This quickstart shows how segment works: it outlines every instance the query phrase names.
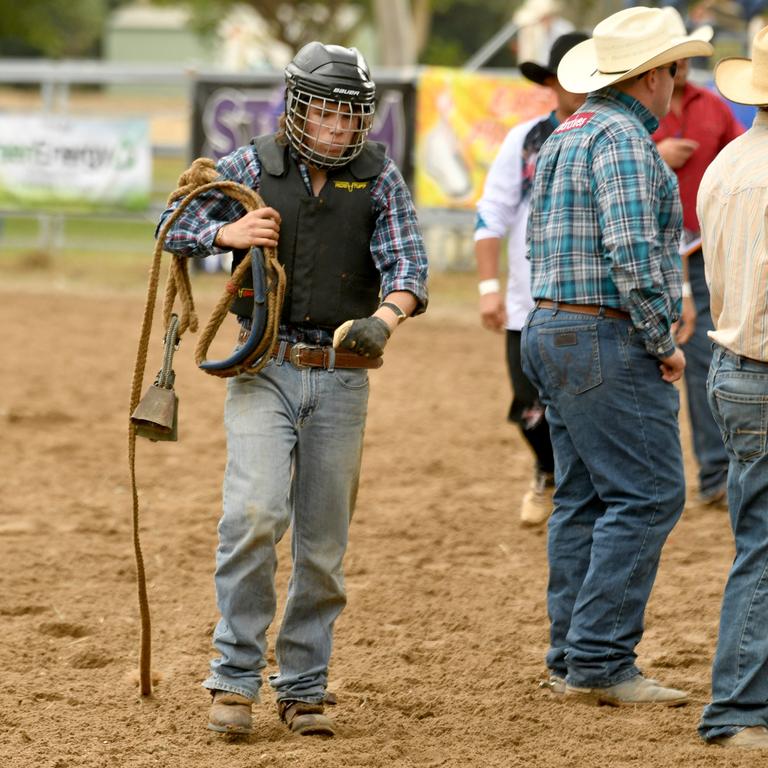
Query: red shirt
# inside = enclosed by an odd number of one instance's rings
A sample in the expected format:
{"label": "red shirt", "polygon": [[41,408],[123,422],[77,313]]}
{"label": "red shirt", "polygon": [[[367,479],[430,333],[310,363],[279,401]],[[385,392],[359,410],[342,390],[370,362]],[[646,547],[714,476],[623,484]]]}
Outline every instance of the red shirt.
{"label": "red shirt", "polygon": [[700,229],[696,213],[696,201],[699,185],[703,175],[709,165],[724,146],[743,133],[744,129],[724,101],[711,91],[686,83],[683,94],[681,117],[670,111],[661,121],[659,127],[652,137],[657,143],[664,138],[689,138],[698,142],[699,146],[682,167],[676,170],[683,208],[685,229],[696,232]]}

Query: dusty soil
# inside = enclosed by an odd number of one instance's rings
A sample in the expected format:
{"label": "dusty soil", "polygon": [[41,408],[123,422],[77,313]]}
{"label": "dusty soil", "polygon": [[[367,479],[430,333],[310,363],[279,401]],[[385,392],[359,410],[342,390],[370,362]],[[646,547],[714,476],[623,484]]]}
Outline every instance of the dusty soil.
{"label": "dusty soil", "polygon": [[[211,653],[210,636],[216,618],[212,574],[225,446],[221,418],[223,383],[194,370],[191,341],[183,342],[176,366],[181,408],[180,442],[172,444],[139,443],[139,472],[143,515],[141,528],[150,584],[155,668],[162,677],[152,698],[141,700],[136,684],[138,625],[126,457],[126,408],[143,298],[140,293],[57,290],[47,295],[7,283],[0,291],[4,365],[0,366],[0,553],[0,608],[4,639],[0,649],[0,764],[5,767],[177,766],[208,768],[337,766],[748,766],[755,758],[702,745],[694,729],[707,696],[721,592],[733,549],[725,513],[689,505],[667,546],[647,615],[647,630],[639,651],[643,671],[693,693],[693,704],[678,710],[613,709],[567,704],[537,690],[547,641],[545,531],[520,528],[516,511],[530,476],[531,460],[516,431],[503,421],[509,400],[500,339],[479,329],[471,299],[458,302],[436,289],[431,312],[403,326],[388,348],[385,367],[373,374],[362,484],[347,562],[349,605],[338,624],[331,675],[339,737],[330,741],[293,737],[278,722],[269,690],[256,710],[256,735],[233,743],[204,729],[208,696],[200,686]],[[283,594],[290,554],[284,540],[279,578]],[[158,340],[149,371],[160,366]],[[205,317],[214,297],[206,295],[201,303]]]}

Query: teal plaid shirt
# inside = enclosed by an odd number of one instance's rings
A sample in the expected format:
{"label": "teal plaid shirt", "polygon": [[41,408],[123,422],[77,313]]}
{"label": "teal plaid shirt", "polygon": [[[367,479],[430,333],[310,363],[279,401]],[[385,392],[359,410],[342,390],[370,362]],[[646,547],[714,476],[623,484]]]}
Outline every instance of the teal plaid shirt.
{"label": "teal plaid shirt", "polygon": [[614,88],[607,88],[589,95],[581,110],[563,122],[543,145],[537,163],[528,230],[528,252],[531,263],[533,297],[568,303],[600,305],[626,310],[643,338],[648,352],[662,358],[675,351],[670,329],[680,312],[682,267],[679,249],[682,226],[682,211],[676,178],[661,158],[650,136],[659,121],[638,101]]}

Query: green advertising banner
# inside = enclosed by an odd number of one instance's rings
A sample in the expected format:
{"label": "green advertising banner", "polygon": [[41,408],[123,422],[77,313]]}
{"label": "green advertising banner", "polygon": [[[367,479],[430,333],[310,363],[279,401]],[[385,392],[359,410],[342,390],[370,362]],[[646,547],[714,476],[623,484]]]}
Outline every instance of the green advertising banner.
{"label": "green advertising banner", "polygon": [[51,212],[96,212],[112,210],[140,211],[147,208],[150,200],[152,160],[148,121],[140,118],[118,119],[86,118],[55,115],[0,114],[0,209]]}

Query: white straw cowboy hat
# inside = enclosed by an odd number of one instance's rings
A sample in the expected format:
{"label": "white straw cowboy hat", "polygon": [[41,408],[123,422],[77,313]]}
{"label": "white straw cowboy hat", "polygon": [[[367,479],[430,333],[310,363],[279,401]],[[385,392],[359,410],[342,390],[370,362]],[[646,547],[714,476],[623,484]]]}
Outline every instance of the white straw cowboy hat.
{"label": "white straw cowboy hat", "polygon": [[559,15],[562,10],[559,0],[525,0],[525,2],[518,8],[513,17],[514,23],[519,27],[524,27],[538,22],[549,16]]}
{"label": "white straw cowboy hat", "polygon": [[755,35],[753,46],[752,59],[740,58],[727,58],[720,61],[715,68],[715,82],[718,89],[724,97],[734,102],[747,105],[762,106],[768,105],[768,27],[765,27]]}
{"label": "white straw cowboy hat", "polygon": [[576,46],[566,53],[559,65],[557,75],[560,84],[567,90],[574,93],[588,93],[631,78],[652,69],[678,60],[695,56],[710,56],[714,50],[708,41],[712,36],[712,28],[706,25],[688,36],[680,14],[670,7],[662,8],[633,7],[617,12],[599,23],[594,29],[592,38]]}

